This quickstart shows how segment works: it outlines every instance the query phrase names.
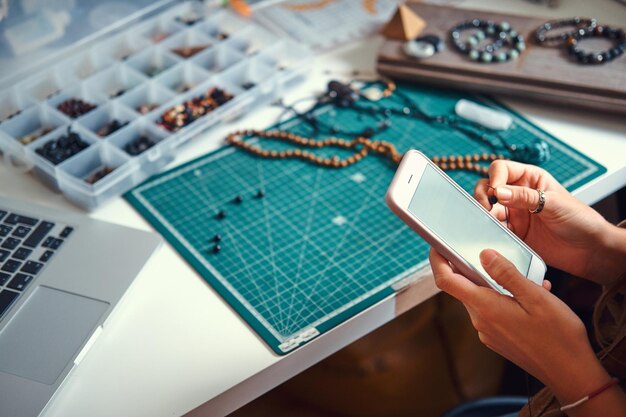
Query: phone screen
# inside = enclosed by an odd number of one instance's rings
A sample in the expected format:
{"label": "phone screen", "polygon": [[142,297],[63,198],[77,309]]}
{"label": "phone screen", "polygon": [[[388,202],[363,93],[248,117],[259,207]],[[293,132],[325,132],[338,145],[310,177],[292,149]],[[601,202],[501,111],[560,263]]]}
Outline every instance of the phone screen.
{"label": "phone screen", "polygon": [[528,275],[532,254],[510,235],[501,229],[496,219],[492,218],[479,208],[430,165],[427,165],[409,205],[409,211],[414,215],[428,228],[477,271],[498,288],[502,288],[491,279],[482,266],[479,259],[479,255],[482,250],[489,248],[496,250],[514,264],[524,276]]}

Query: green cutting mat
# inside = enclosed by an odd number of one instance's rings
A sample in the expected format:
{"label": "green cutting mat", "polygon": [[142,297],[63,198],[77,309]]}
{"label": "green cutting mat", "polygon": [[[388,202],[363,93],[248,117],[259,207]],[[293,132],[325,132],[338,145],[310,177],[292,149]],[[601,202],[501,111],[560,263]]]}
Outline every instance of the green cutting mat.
{"label": "green cutting mat", "polygon": [[[372,156],[344,169],[321,168],[300,161],[259,159],[231,147],[225,147],[147,181],[127,194],[128,201],[149,221],[258,333],[276,353],[283,355],[393,293],[391,285],[424,266],[427,261],[428,245],[389,211],[383,197],[396,169],[386,161]],[[505,135],[509,143],[524,144],[539,138],[549,143],[553,158],[543,166],[571,191],[605,172],[604,168],[507,109],[501,108],[514,116],[515,124]],[[392,141],[401,152],[416,147],[428,155],[461,154],[490,151],[487,147],[455,131],[396,116],[390,129],[375,138]],[[452,113],[455,102],[467,95],[400,85],[400,89],[432,114]],[[359,130],[374,125],[370,116],[326,106],[317,112],[320,120],[335,121],[342,129]],[[472,173],[452,172],[451,176],[470,193],[479,177]],[[309,136],[312,132],[308,125],[294,119],[284,123],[281,128]],[[218,233],[223,237],[220,253],[213,253],[213,236]],[[380,101],[383,106],[398,105],[391,97]],[[218,220],[215,215],[220,210],[226,211],[226,219]],[[500,107],[489,99],[471,97],[490,105]],[[265,146],[280,149],[286,145],[263,142]],[[254,198],[259,188],[266,192],[265,198]],[[241,204],[232,202],[237,195],[244,197]]]}

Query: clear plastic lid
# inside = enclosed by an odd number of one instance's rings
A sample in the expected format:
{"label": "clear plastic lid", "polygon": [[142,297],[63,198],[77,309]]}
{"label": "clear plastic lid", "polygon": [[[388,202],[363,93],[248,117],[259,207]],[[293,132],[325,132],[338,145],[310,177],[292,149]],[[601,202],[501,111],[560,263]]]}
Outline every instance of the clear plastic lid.
{"label": "clear plastic lid", "polygon": [[0,21],[0,89],[5,88],[29,74],[40,70],[48,64],[57,60],[95,39],[124,28],[130,24],[151,15],[176,2],[175,0],[135,0],[131,2],[118,1],[78,0],[28,0],[6,1],[0,0],[0,15],[6,14]]}

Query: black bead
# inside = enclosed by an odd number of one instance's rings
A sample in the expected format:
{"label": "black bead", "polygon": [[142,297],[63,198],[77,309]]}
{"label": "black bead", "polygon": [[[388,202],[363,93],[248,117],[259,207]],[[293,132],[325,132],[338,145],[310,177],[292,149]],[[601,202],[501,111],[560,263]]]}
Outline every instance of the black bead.
{"label": "black bead", "polygon": [[222,238],[220,234],[216,234],[212,239],[213,242],[219,242],[223,239]]}
{"label": "black bead", "polygon": [[224,210],[220,210],[216,215],[216,218],[219,220],[221,220],[225,218],[226,216],[226,212]]}
{"label": "black bead", "polygon": [[241,195],[237,195],[233,200],[234,203],[238,204],[242,203],[243,199]]}
{"label": "black bead", "polygon": [[262,198],[266,195],[265,194],[263,190],[259,190],[256,194],[256,198]]}
{"label": "black bead", "polygon": [[362,136],[366,138],[371,138],[374,134],[375,133],[373,129],[368,127],[369,128],[364,129],[360,136]]}
{"label": "black bead", "polygon": [[498,201],[496,196],[494,195],[490,196],[488,198],[489,203],[492,205],[496,204]]}
{"label": "black bead", "polygon": [[221,250],[221,246],[219,244],[215,244],[217,245],[214,245],[213,249],[213,253],[219,253]]}

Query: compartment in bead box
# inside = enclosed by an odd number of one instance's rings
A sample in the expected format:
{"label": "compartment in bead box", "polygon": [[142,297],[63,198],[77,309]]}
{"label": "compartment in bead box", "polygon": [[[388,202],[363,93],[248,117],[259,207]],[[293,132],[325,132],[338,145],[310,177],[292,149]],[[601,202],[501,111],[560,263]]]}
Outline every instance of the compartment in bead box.
{"label": "compartment in bead box", "polygon": [[219,117],[235,102],[237,97],[243,90],[232,83],[216,75],[209,80],[171,102],[151,117],[153,123],[165,130],[171,132],[177,132],[182,129],[188,130],[201,121],[203,126],[209,126],[219,121]]}
{"label": "compartment in bead box", "polygon": [[84,115],[97,108],[102,103],[106,101],[106,97],[86,87],[85,82],[62,91],[54,96],[46,102],[49,105],[70,118],[75,119]]}
{"label": "compartment in bead box", "polygon": [[0,130],[0,161],[25,172],[31,169],[32,165],[28,158],[25,154],[25,150],[23,146],[19,144],[16,140]]}
{"label": "compartment in bead box", "polygon": [[267,49],[258,54],[258,59],[264,63],[272,69],[274,73],[274,77],[279,77],[280,81],[277,89],[275,93],[277,98],[283,94],[285,90],[292,88],[303,80],[305,76],[305,68],[300,64],[307,59],[307,52],[297,43],[284,40]]}
{"label": "compartment in bead box", "polygon": [[97,74],[90,78],[86,82],[86,88],[97,93],[102,96],[110,98],[116,98],[142,83],[146,78],[144,75],[124,64],[118,64]]}
{"label": "compartment in bead box", "polygon": [[217,46],[199,54],[192,59],[191,62],[204,69],[213,72],[220,72],[244,60],[243,54],[225,45],[221,44]]}
{"label": "compartment in bead box", "polygon": [[149,40],[145,39],[134,31],[123,33],[114,38],[109,42],[105,42],[101,47],[101,53],[106,56],[118,61],[124,61],[132,55],[146,48],[151,44]]}
{"label": "compartment in bead box", "polygon": [[210,78],[210,73],[198,67],[190,62],[184,62],[165,72],[156,78],[157,82],[177,93],[184,93]]}
{"label": "compartment in bead box", "polygon": [[89,185],[93,185],[105,179],[118,168],[130,160],[127,156],[120,152],[112,146],[103,144],[93,146],[82,154],[63,164],[60,167],[61,172],[70,176],[81,180]]}
{"label": "compartment in bead box", "polygon": [[171,10],[163,14],[164,17],[168,17],[177,23],[187,27],[193,26],[204,19],[205,14],[208,10],[203,9],[203,5],[197,2],[186,2],[185,4],[177,8]]}
{"label": "compartment in bead box", "polygon": [[302,46],[292,41],[282,40],[281,41],[267,48],[259,54],[259,58],[269,66],[274,69],[280,70],[291,69],[298,66],[307,58],[308,54],[307,50],[302,48]]}
{"label": "compartment in bead box", "polygon": [[227,39],[224,44],[240,52],[245,55],[251,55],[256,53],[260,50],[274,44],[280,40],[279,38],[268,31],[256,25],[251,24]]}
{"label": "compartment in bead box", "polygon": [[270,91],[273,87],[273,83],[267,81],[271,79],[273,75],[272,69],[259,59],[250,59],[238,63],[221,74],[224,77],[243,90],[249,90],[260,87],[265,91]]}
{"label": "compartment in bead box", "polygon": [[115,62],[111,57],[93,48],[86,51],[79,55],[59,64],[55,69],[56,69],[66,76],[74,77],[81,80],[85,79],[106,68],[114,64]]}
{"label": "compartment in bead box", "polygon": [[163,47],[167,48],[172,53],[183,59],[187,59],[212,46],[217,41],[199,32],[192,29],[188,29],[171,37],[162,43]]}
{"label": "compartment in bead box", "polygon": [[68,123],[68,118],[50,107],[43,105],[37,105],[22,112],[4,123],[0,124],[0,129],[18,143],[25,146],[33,142],[51,132],[57,128]]}
{"label": "compartment in bead box", "polygon": [[175,55],[160,47],[153,47],[134,56],[127,61],[127,65],[149,77],[154,77],[158,75],[177,64],[181,59]]}
{"label": "compartment in bead box", "polygon": [[[84,207],[94,208],[106,199],[108,195],[114,195],[123,192],[132,186],[134,182],[133,175],[137,168],[137,163],[115,147],[104,142],[91,147],[82,153],[61,165],[58,169],[59,187],[72,201]],[[96,198],[91,197],[92,193]]]}
{"label": "compartment in bead box", "polygon": [[156,82],[149,82],[143,84],[140,86],[125,94],[117,100],[136,112],[142,114],[147,114],[157,109],[174,98],[176,94],[170,90],[162,86]]}
{"label": "compartment in bead box", "polygon": [[195,30],[208,36],[213,39],[219,41],[217,42],[227,40],[236,30],[231,27],[228,31],[222,27],[221,27],[215,22],[206,21],[201,23],[200,23],[194,27]]}
{"label": "compartment in bead box", "polygon": [[217,29],[217,32],[224,34],[228,37],[251,24],[250,20],[247,20],[235,14],[234,14],[222,10],[212,14],[207,18],[206,22]]}
{"label": "compartment in bead box", "polygon": [[59,93],[63,89],[75,83],[75,79],[71,76],[59,69],[54,68],[39,76],[34,77],[20,84],[19,87],[23,93],[28,95],[38,101],[45,100],[50,98]]}
{"label": "compartment in bead box", "polygon": [[45,182],[55,189],[59,189],[57,170],[58,165],[75,157],[88,148],[94,143],[96,139],[84,129],[77,125],[64,125],[54,130],[54,131],[30,144],[26,148],[26,154],[28,158],[34,162],[34,172],[38,176]]}
{"label": "compartment in bead box", "polygon": [[106,104],[97,109],[80,119],[79,124],[94,133],[101,138],[106,137],[125,127],[138,116],[135,112],[127,108],[117,100]]}
{"label": "compartment in bead box", "polygon": [[18,91],[18,90],[14,88],[5,91],[0,94],[0,123],[4,122],[9,119],[18,115],[24,109],[34,104],[33,99]]}
{"label": "compartment in bead box", "polygon": [[171,148],[165,139],[169,137],[168,133],[143,120],[139,120],[113,135],[108,139],[108,143],[123,151],[131,157],[136,157],[141,167],[141,171],[138,172],[142,177],[136,179],[140,181],[157,172],[174,159],[174,154]]}
{"label": "compartment in bead box", "polygon": [[140,35],[154,43],[159,43],[176,33],[184,29],[184,25],[178,23],[168,16],[162,16],[156,19],[146,22],[139,30]]}

